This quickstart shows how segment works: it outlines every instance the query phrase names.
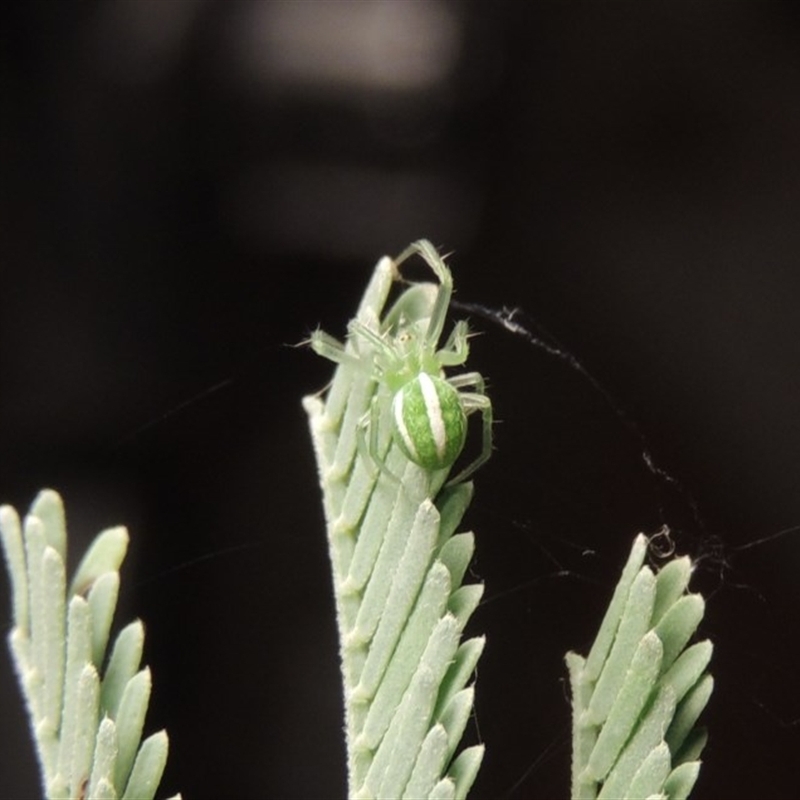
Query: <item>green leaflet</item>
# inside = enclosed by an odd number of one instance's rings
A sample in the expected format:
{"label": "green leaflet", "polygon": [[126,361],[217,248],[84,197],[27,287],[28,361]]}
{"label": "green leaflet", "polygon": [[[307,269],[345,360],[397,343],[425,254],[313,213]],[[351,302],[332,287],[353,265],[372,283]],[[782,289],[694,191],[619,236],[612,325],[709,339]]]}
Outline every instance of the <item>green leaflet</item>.
{"label": "green leaflet", "polygon": [[154,797],[166,763],[168,743],[165,731],[155,734],[140,746],[150,690],[149,669],[139,670],[143,641],[142,622],[130,623],[115,639],[112,655],[101,677],[119,590],[119,568],[127,551],[128,533],[122,526],[101,532],[87,549],[68,590],[65,569],[67,538],[65,515],[60,495],[51,490],[42,490],[34,502],[23,526],[11,506],[0,507],[0,533],[12,590],[14,625],[8,639],[31,718],[31,725],[41,769],[44,792],[48,799],[84,797],[88,800],[115,800],[122,797],[147,799]]}
{"label": "green leaflet", "polygon": [[566,658],[573,700],[573,740],[572,797],[587,800],[601,798],[686,798],[699,774],[699,755],[706,736],[695,725],[710,696],[714,681],[705,671],[711,657],[712,645],[707,640],[686,647],[702,619],[705,604],[699,595],[685,594],[692,568],[688,558],[674,559],[656,574],[643,564],[648,540],[641,534],[634,541],[632,550],[587,660],[572,652]]}
{"label": "green leaflet", "polygon": [[[415,284],[406,289],[389,310],[385,308],[391,288],[399,277],[398,264],[413,251],[431,257],[435,252],[428,242],[419,242],[395,261],[385,257],[377,264],[344,345],[318,330],[312,337],[313,349],[337,363],[334,379],[325,395],[304,397],[322,488],[341,649],[350,797],[465,797],[477,773],[484,749],[469,749],[452,759],[473,706],[473,691],[465,689],[484,644],[482,638],[460,642],[461,632],[480,599],[483,586],[461,586],[474,546],[473,534],[455,534],[472,497],[472,484],[459,482],[442,489],[448,469],[430,471],[411,461],[393,439],[391,407],[393,392],[374,375],[374,360],[398,351],[416,337],[424,337],[425,359],[438,350],[430,336],[440,336],[449,295],[449,272],[441,262],[434,270],[441,284]],[[466,327],[462,324],[454,330],[452,358],[466,357]]]}

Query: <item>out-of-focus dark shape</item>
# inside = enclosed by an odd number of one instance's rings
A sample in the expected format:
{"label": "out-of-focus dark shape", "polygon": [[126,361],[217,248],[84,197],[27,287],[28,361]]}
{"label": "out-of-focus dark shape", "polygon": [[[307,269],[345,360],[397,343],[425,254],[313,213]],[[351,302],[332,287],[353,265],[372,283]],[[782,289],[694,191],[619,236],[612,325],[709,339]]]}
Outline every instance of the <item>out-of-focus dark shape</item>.
{"label": "out-of-focus dark shape", "polygon": [[152,83],[164,78],[166,73],[178,64],[190,37],[192,25],[210,0],[108,0],[95,8],[95,17],[87,32],[91,48],[96,51],[98,68],[106,77],[121,83],[138,84]]}

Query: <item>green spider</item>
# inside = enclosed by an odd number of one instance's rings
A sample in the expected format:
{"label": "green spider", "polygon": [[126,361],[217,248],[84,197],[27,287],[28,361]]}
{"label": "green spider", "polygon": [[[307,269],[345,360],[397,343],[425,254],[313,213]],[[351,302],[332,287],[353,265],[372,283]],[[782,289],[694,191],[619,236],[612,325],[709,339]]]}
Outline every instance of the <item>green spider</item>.
{"label": "green spider", "polygon": [[[413,243],[394,260],[395,268],[416,253],[422,257],[438,279],[440,285],[418,284],[407,292],[376,330],[354,319],[348,327],[349,339],[357,346],[349,351],[339,341],[319,330],[312,334],[310,343],[315,352],[332,361],[365,367],[380,387],[385,386],[391,394],[391,437],[409,460],[427,470],[434,471],[451,467],[464,448],[468,430],[467,417],[475,411],[481,412],[483,437],[481,453],[451,480],[450,484],[462,482],[490,458],[492,450],[492,404],[485,392],[485,380],[479,372],[469,372],[448,377],[443,369],[465,363],[469,352],[467,323],[459,320],[444,345],[438,348],[453,290],[451,273],[433,245],[425,239]],[[388,472],[378,453],[379,395],[376,391],[369,410],[359,424],[359,448],[378,467]],[[369,444],[365,441],[369,429]]]}

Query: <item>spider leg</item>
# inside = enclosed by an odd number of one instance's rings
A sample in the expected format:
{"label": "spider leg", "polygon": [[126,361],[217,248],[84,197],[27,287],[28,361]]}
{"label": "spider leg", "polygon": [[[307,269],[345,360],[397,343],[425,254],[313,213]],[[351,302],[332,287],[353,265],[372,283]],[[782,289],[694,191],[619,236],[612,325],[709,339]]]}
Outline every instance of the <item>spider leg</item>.
{"label": "spider leg", "polygon": [[364,339],[376,348],[386,351],[391,350],[390,346],[384,338],[378,333],[358,320],[354,319],[348,325],[348,333],[352,336],[357,336]]}
{"label": "spider leg", "polygon": [[463,378],[468,377],[476,383],[480,383],[481,387],[478,392],[465,392],[460,395],[463,408],[467,415],[477,410],[482,414],[482,450],[479,456],[453,478],[449,480],[447,486],[462,482],[471,475],[491,457],[493,446],[493,436],[492,432],[493,418],[493,410],[491,400],[484,394],[480,393],[482,389],[483,379],[478,373],[469,373],[464,376],[457,376]]}
{"label": "spider leg", "polygon": [[387,467],[385,461],[388,454],[388,446],[385,453],[381,457],[380,426],[380,406],[378,394],[375,394],[370,402],[369,410],[361,417],[358,424],[356,438],[358,454],[361,458],[370,477],[374,479],[381,472],[394,482],[399,483],[400,479]]}
{"label": "spider leg", "polygon": [[352,320],[347,327],[352,341],[354,336],[362,339],[373,348],[373,352],[369,354],[369,361],[373,366],[373,370],[378,378],[388,369],[394,369],[398,361],[397,348],[383,336],[357,320]]}
{"label": "spider leg", "polygon": [[466,322],[462,320],[456,323],[450,336],[444,346],[436,352],[436,360],[444,367],[454,366],[462,364],[467,360],[469,352],[468,337],[468,327]]}
{"label": "spider leg", "polygon": [[334,337],[317,328],[311,335],[308,342],[313,350],[319,355],[338,364],[346,364],[352,366],[363,366],[360,361],[357,355],[351,352],[347,351],[345,345]]}
{"label": "spider leg", "polygon": [[396,258],[395,262],[398,266],[412,255],[417,254],[421,256],[432,270],[438,279],[440,284],[439,290],[431,312],[426,336],[426,340],[435,344],[441,336],[444,326],[445,319],[452,295],[453,287],[452,276],[442,257],[429,241],[422,239],[413,243]]}
{"label": "spider leg", "polygon": [[[377,462],[373,457],[370,449],[372,444],[372,432],[376,427],[372,422],[375,415],[375,398],[373,397],[368,411],[364,413],[357,424],[356,435],[356,442],[358,455],[362,460],[367,471],[370,477],[374,478],[377,473]],[[367,439],[367,433],[368,429],[370,433],[370,443]]]}
{"label": "spider leg", "polygon": [[[447,382],[456,389],[461,389],[470,387],[474,387],[475,391],[474,394],[481,396],[485,396],[485,379],[479,372],[469,372],[461,374],[447,377]],[[466,408],[464,412],[469,413]],[[467,396],[466,392],[462,397]]]}

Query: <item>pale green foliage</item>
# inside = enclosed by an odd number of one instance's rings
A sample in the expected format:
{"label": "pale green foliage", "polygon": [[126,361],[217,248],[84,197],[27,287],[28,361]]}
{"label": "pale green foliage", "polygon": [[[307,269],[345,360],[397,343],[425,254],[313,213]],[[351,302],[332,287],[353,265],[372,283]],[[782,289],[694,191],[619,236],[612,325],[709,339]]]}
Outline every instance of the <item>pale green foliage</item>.
{"label": "pale green foliage", "polygon": [[705,671],[712,654],[712,644],[706,640],[685,648],[703,617],[704,603],[700,595],[685,593],[692,572],[689,558],[675,558],[656,574],[643,564],[647,549],[646,537],[638,535],[588,658],[570,652],[567,657],[573,699],[573,735],[572,800],[643,798],[667,798],[674,800],[687,797],[699,775],[699,756],[707,738],[704,730],[694,727],[713,689],[713,679]]}
{"label": "pale green foliage", "polygon": [[[322,487],[340,640],[345,709],[349,797],[465,798],[475,778],[483,753],[482,746],[469,748],[453,757],[473,707],[473,688],[465,688],[483,648],[482,637],[460,642],[462,630],[483,593],[480,585],[460,586],[475,544],[471,533],[454,534],[471,499],[473,485],[462,483],[442,489],[448,470],[428,471],[411,461],[391,439],[391,390],[377,381],[369,363],[371,343],[364,335],[356,343],[349,339],[324,400],[318,396],[305,397]],[[386,257],[378,263],[350,330],[370,330],[378,336],[397,336],[418,331],[435,306],[438,287],[420,283],[407,290],[384,316],[388,294],[398,275],[395,262]],[[359,443],[365,418],[370,417],[370,454]],[[379,469],[373,461],[376,451],[382,463]],[[318,332],[316,341],[332,341]]]}
{"label": "pale green foliage", "polygon": [[166,731],[161,731],[140,742],[152,684],[149,669],[140,669],[144,632],[139,620],[129,625],[117,636],[109,662],[101,675],[120,584],[118,571],[127,550],[128,534],[122,526],[100,532],[83,557],[67,593],[65,566],[67,545],[65,514],[60,496],[52,490],[42,490],[33,504],[23,526],[13,507],[0,506],[0,533],[12,588],[14,625],[8,638],[19,680],[28,709],[46,797],[52,800],[63,798],[144,799],[153,798],[166,763],[168,744]]}

